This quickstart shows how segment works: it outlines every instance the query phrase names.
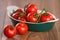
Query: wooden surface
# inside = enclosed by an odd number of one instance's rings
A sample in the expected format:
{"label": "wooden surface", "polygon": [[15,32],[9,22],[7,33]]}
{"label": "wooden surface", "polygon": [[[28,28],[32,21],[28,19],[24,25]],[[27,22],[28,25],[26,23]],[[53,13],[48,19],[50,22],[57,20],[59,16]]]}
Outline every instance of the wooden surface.
{"label": "wooden surface", "polygon": [[[23,7],[25,3],[26,5],[27,3],[28,2],[35,3],[39,9],[43,8],[44,7],[48,9],[51,9],[54,14],[59,18],[60,18],[60,0],[48,0],[50,1],[46,0],[36,0],[38,1],[35,0],[34,2],[30,0],[29,1],[27,0],[28,1],[24,0],[26,1],[22,0],[17,0],[19,1],[13,0],[1,0],[0,3],[0,27],[1,25],[0,30],[0,40],[60,40],[60,20],[57,22],[56,23],[53,29],[49,31],[45,32],[32,32],[28,31],[25,35],[18,35],[18,34],[13,38],[7,38],[3,33],[4,26],[7,24],[11,24],[10,23],[12,24],[8,16],[7,15],[6,7],[9,5],[16,5],[20,7]],[[48,2],[48,3],[47,4],[47,2]],[[39,3],[40,3],[40,4],[39,5]]]}

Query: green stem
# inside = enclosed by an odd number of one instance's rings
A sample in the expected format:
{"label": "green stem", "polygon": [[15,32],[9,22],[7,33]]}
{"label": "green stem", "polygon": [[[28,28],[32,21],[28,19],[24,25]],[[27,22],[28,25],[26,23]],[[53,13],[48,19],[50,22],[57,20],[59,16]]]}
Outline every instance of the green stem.
{"label": "green stem", "polygon": [[45,14],[43,15],[48,16],[47,10],[44,8],[43,7],[43,11],[45,11]]}
{"label": "green stem", "polygon": [[24,6],[24,12],[25,10],[28,6],[30,3],[28,3],[28,4]]}
{"label": "green stem", "polygon": [[13,30],[15,28],[12,26],[11,25],[10,30]]}
{"label": "green stem", "polygon": [[27,13],[25,13],[24,12],[19,15],[21,17]]}
{"label": "green stem", "polygon": [[43,10],[43,12],[44,10],[46,14],[47,12],[47,11],[44,7]]}

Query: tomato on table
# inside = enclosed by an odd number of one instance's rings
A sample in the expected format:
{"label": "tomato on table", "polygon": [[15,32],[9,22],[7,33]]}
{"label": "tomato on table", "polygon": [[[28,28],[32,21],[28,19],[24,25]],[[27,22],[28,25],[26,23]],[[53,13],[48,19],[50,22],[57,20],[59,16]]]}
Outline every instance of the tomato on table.
{"label": "tomato on table", "polygon": [[15,28],[10,24],[8,25],[6,25],[3,31],[5,35],[9,38],[11,38],[15,36],[16,34],[16,28]]}
{"label": "tomato on table", "polygon": [[18,33],[19,34],[23,35],[24,34],[28,31],[28,25],[24,23],[17,23],[16,26],[15,26]]}

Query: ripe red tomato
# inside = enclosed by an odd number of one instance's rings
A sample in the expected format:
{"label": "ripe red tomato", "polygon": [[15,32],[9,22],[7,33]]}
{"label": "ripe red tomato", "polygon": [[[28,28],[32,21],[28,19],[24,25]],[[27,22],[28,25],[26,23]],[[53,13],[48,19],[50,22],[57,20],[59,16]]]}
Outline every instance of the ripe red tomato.
{"label": "ripe red tomato", "polygon": [[35,4],[29,4],[25,9],[25,10],[27,14],[31,12],[32,12],[36,13],[38,9]]}
{"label": "ripe red tomato", "polygon": [[43,13],[40,18],[41,23],[42,22],[46,22],[52,20],[54,20],[53,16],[51,14],[47,13]]}
{"label": "ripe red tomato", "polygon": [[27,20],[23,17],[18,17],[18,20],[25,21]]}
{"label": "ripe red tomato", "polygon": [[28,27],[27,24],[23,23],[17,23],[15,27],[16,27],[18,33],[22,35],[26,33],[28,31]]}
{"label": "ripe red tomato", "polygon": [[[25,21],[26,21],[26,15],[23,13],[22,12],[18,18],[18,20]],[[22,15],[21,16],[21,14],[22,14]]]}
{"label": "ripe red tomato", "polygon": [[6,25],[3,31],[6,36],[10,38],[11,38],[16,35],[16,28],[13,28],[12,25]]}
{"label": "ripe red tomato", "polygon": [[37,22],[38,20],[38,15],[36,13],[30,12],[27,16],[27,21],[30,22]]}
{"label": "ripe red tomato", "polygon": [[15,12],[17,13],[13,13],[12,16],[13,18],[18,19],[20,12]]}
{"label": "ripe red tomato", "polygon": [[17,9],[16,12],[15,10],[11,16],[16,19],[18,19],[19,15],[23,12],[21,9]]}

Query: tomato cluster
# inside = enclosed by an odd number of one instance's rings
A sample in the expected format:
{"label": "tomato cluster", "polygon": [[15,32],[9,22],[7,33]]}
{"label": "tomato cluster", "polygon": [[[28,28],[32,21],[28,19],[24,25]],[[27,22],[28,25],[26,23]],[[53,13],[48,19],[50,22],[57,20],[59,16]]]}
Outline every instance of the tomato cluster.
{"label": "tomato cluster", "polygon": [[17,33],[21,35],[25,34],[26,32],[27,34],[28,29],[28,25],[24,23],[17,23],[16,26],[14,26],[10,24],[6,25],[3,31],[5,35],[9,38],[11,38],[15,36],[16,34]]}
{"label": "tomato cluster", "polygon": [[[16,19],[19,20],[23,21],[36,23],[41,22],[46,22],[52,20],[54,20],[53,16],[49,13],[47,13],[49,12],[44,9],[43,8],[41,13],[36,12],[38,11],[38,10],[37,6],[34,4],[29,4],[25,6],[24,9],[25,10],[19,9],[16,10],[16,12],[15,10],[11,16]],[[45,11],[44,13],[42,12]]]}
{"label": "tomato cluster", "polygon": [[17,9],[16,12],[15,10],[11,16],[16,19],[19,20],[26,21],[26,17],[25,12],[24,13],[21,9]]}

